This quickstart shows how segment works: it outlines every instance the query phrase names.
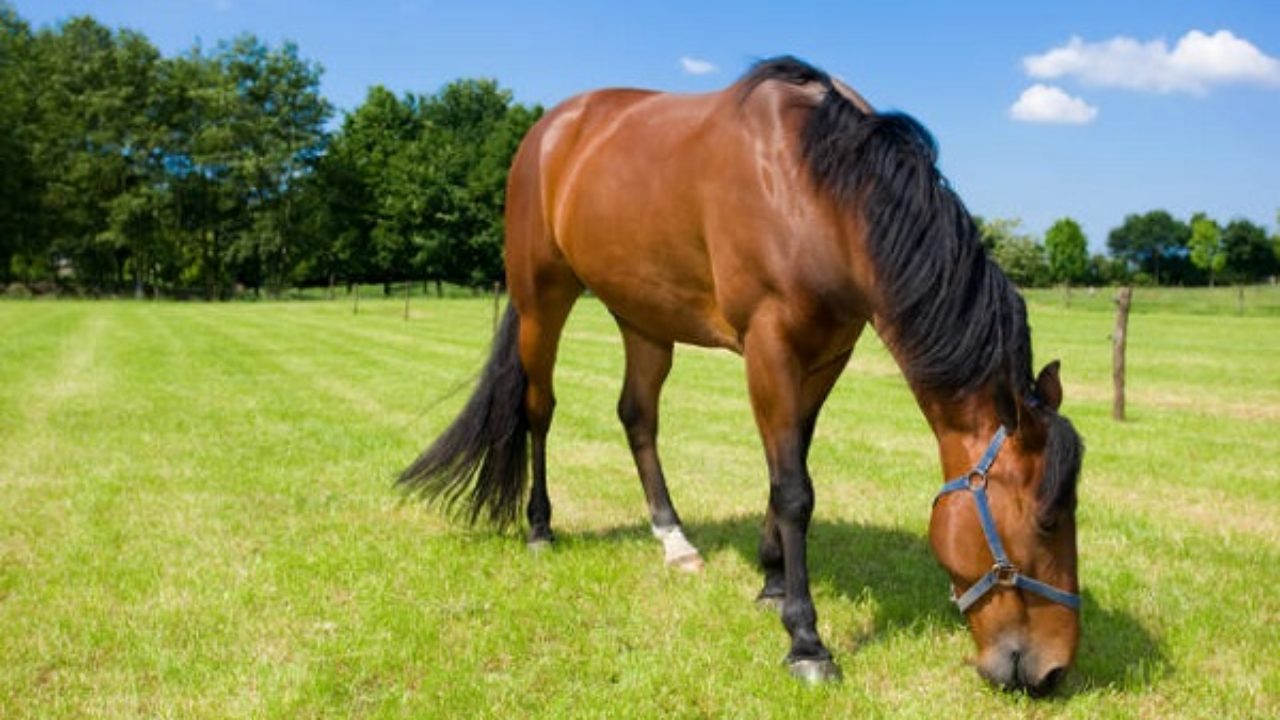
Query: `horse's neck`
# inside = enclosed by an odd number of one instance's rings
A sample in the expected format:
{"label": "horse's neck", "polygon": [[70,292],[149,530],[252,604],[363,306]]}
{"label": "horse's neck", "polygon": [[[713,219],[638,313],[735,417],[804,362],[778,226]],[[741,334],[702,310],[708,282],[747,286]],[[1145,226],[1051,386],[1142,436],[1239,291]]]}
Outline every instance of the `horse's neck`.
{"label": "horse's neck", "polygon": [[1000,425],[1000,421],[995,407],[994,392],[987,384],[974,391],[948,397],[941,394],[913,389],[918,404],[937,439],[944,476],[949,478],[962,475],[970,469]]}

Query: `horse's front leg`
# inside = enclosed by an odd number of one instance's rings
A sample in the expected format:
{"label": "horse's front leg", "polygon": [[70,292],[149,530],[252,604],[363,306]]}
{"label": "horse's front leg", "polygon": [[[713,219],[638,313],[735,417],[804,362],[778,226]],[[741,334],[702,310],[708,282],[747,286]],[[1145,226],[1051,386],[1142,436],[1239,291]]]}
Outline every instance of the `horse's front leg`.
{"label": "horse's front leg", "polygon": [[814,493],[807,467],[807,455],[818,411],[849,357],[848,351],[839,353],[816,366],[787,339],[793,335],[767,320],[752,324],[744,350],[753,410],[764,443],[770,476],[769,511],[761,553],[766,573],[766,585],[762,595],[775,594],[779,568],[783,593],[781,618],[792,640],[786,660],[793,675],[814,682],[839,679],[841,673],[817,632],[815,608],[811,597],[806,554],[807,533],[814,505]]}

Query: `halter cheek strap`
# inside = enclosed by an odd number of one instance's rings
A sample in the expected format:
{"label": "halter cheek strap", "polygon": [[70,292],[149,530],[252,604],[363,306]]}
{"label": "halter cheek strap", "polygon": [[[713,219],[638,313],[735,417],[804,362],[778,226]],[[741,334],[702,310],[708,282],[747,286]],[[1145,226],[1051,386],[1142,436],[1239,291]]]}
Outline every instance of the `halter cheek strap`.
{"label": "halter cheek strap", "polygon": [[1006,438],[1006,429],[1002,426],[998,430],[977,464],[968,474],[946,482],[935,497],[934,503],[943,496],[955,492],[967,491],[972,494],[985,538],[995,562],[990,570],[986,573],[963,594],[953,599],[960,611],[965,612],[980,599],[997,587],[1013,587],[1035,593],[1049,600],[1078,611],[1080,606],[1080,596],[1051,586],[1022,574],[1008,558],[998,533],[986,490],[988,473]]}

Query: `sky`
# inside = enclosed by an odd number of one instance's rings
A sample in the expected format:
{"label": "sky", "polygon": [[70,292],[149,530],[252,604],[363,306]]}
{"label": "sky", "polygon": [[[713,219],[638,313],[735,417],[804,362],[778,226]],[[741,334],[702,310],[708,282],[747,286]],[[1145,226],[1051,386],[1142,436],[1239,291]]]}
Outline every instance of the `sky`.
{"label": "sky", "polygon": [[139,30],[167,56],[250,32],[272,44],[294,40],[303,56],[324,66],[322,92],[343,112],[358,106],[370,85],[382,84],[396,92],[431,93],[459,77],[493,77],[521,102],[551,106],[579,92],[599,87],[630,86],[681,92],[708,92],[729,84],[756,60],[781,54],[797,55],[850,83],[878,109],[908,111],[931,129],[941,148],[940,165],[972,212],[988,217],[1021,218],[1024,230],[1040,235],[1060,216],[1080,221],[1095,252],[1105,249],[1106,234],[1129,214],[1164,208],[1184,219],[1201,210],[1224,222],[1240,216],[1275,230],[1280,203],[1280,3],[1268,0],[1193,2],[1042,1],[754,2],[677,2],[421,0],[38,0],[16,0],[18,13],[38,28],[86,13],[109,26]]}

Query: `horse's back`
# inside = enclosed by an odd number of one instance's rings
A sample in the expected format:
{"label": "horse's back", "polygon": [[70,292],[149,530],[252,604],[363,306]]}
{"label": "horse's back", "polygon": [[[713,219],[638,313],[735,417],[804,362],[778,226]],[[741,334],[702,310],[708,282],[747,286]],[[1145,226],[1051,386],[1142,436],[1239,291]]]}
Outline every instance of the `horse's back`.
{"label": "horse's back", "polygon": [[[554,108],[529,135],[517,156],[508,200],[539,216],[535,232],[508,232],[508,259],[536,256],[539,262],[563,263],[619,317],[657,339],[737,348],[758,297],[786,279],[777,277],[776,254],[816,210],[793,187],[803,182],[795,129],[807,109],[800,91],[790,87],[744,97],[736,85],[715,94],[681,95],[635,90],[604,90],[581,95]],[[521,243],[538,243],[540,250],[518,247]]]}

